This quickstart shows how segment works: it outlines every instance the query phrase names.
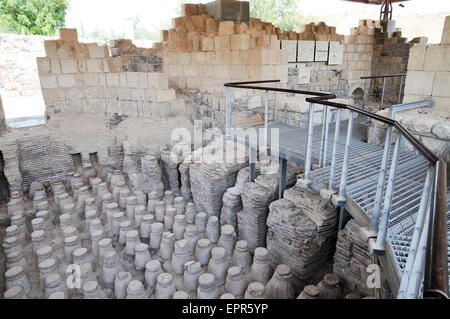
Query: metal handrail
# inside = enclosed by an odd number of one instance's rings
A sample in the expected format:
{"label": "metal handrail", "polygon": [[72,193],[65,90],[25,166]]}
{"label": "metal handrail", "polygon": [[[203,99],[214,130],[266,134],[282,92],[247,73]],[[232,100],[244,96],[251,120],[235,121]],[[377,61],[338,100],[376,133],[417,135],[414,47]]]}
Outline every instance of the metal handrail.
{"label": "metal handrail", "polygon": [[397,102],[399,105],[401,101],[401,96],[403,83],[403,79],[406,75],[406,73],[402,73],[400,74],[376,75],[370,76],[363,76],[359,78],[364,80],[364,94],[363,99],[361,102],[361,108],[364,108],[367,94],[367,80],[374,79],[383,78],[383,83],[381,100],[380,101],[379,110],[382,110],[383,108],[386,83],[386,79],[389,78],[400,77],[400,84]]}
{"label": "metal handrail", "polygon": [[248,84],[271,83],[276,83],[281,81],[279,80],[264,80],[266,81],[242,82],[224,83],[225,87],[268,91],[310,95],[315,96],[304,99],[308,102],[349,110],[365,116],[388,125],[393,126],[401,132],[408,141],[410,143],[432,164],[434,164],[440,159],[416,138],[405,129],[401,124],[394,120],[369,111],[352,106],[341,103],[328,101],[336,98],[336,95],[329,93],[309,91],[266,87],[248,85]]}
{"label": "metal handrail", "polygon": [[[424,286],[424,296],[443,297],[448,298],[448,276],[447,253],[446,214],[445,200],[446,194],[446,186],[445,163],[407,130],[398,121],[350,105],[329,101],[336,98],[336,95],[329,93],[257,86],[252,84],[271,83],[279,83],[279,80],[266,80],[264,81],[257,81],[226,83],[224,85],[227,89],[227,100],[226,129],[231,128],[230,88],[261,90],[266,91],[266,113],[268,109],[267,95],[269,91],[309,95],[313,96],[305,99],[310,105],[309,127],[308,131],[309,135],[313,124],[311,113],[314,103],[337,108],[338,110],[345,109],[368,117],[374,120],[387,124],[390,128],[395,127],[399,133],[396,139],[394,154],[394,160],[398,155],[402,136],[431,163],[429,164],[435,167],[436,174],[434,178],[434,184],[432,200],[427,218],[429,230],[421,234],[427,236],[427,252],[425,268],[421,274],[425,274]],[[380,223],[384,228],[380,227],[377,237],[384,239],[386,233],[387,221],[389,217],[391,201],[388,197],[385,201]],[[342,195],[345,194],[346,180],[345,174],[343,170],[337,203],[341,210],[339,225],[342,219],[345,200]],[[308,139],[307,153],[305,165],[305,180],[308,179],[311,166],[310,136]],[[353,117],[350,112],[349,124],[347,132],[347,139],[344,157],[344,165],[348,161],[349,143],[351,136],[351,125]],[[391,192],[394,186],[396,170],[396,165],[391,165],[387,193]],[[404,76],[402,75],[374,76],[366,78]],[[420,258],[416,258],[413,263],[420,263]],[[267,121],[268,115],[266,114],[265,126],[267,130]],[[379,240],[374,245],[379,248]],[[390,138],[388,129],[385,135]],[[330,175],[334,174],[333,166]]]}
{"label": "metal handrail", "polygon": [[361,79],[367,79],[384,78],[394,77],[398,77],[402,76],[400,77],[406,76],[406,73],[403,73],[399,74],[394,74],[384,75],[368,76],[362,76]]}

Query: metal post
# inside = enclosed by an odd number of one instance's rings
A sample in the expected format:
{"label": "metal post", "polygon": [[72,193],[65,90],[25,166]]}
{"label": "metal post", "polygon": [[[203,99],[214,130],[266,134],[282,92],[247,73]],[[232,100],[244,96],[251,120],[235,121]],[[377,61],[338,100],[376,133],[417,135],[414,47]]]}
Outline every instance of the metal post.
{"label": "metal post", "polygon": [[256,156],[256,149],[255,149],[249,145],[249,182],[253,182],[255,178],[255,174]]}
{"label": "metal post", "polygon": [[226,133],[228,136],[228,131],[231,127],[231,102],[230,91],[230,87],[226,87]]}
{"label": "metal post", "polygon": [[403,86],[403,76],[400,76],[400,84],[398,98],[398,104],[402,103],[401,102],[402,84]]}
{"label": "metal post", "polygon": [[280,177],[279,184],[279,192],[278,199],[281,199],[283,196],[284,191],[286,187],[286,180],[287,164],[287,160],[283,158],[281,158],[280,167],[280,172],[279,179]]}
{"label": "metal post", "polygon": [[398,293],[397,299],[401,299],[405,298],[410,279],[415,257],[418,251],[418,247],[420,238],[423,230],[424,223],[427,211],[428,202],[432,184],[431,179],[433,175],[432,171],[433,169],[431,166],[427,171],[424,188],[422,194],[418,212],[415,226],[408,254],[408,258],[402,275]]}
{"label": "metal post", "polygon": [[[278,102],[277,97],[278,93],[277,91],[273,92],[275,93],[274,110],[274,123],[277,123],[278,121],[277,117],[278,115]],[[275,85],[276,88],[278,88],[278,82],[276,82]]]}
{"label": "metal post", "polygon": [[378,121],[374,119],[373,133],[372,140],[372,144],[375,145],[376,145],[376,139],[377,133]]}
{"label": "metal post", "polygon": [[[339,200],[344,202],[345,198],[345,194],[347,182],[347,174],[349,162],[349,156],[351,139],[352,135],[353,123],[353,114],[354,113],[350,112],[347,133],[346,142],[344,154],[342,171],[340,184],[339,191]],[[342,229],[345,210],[344,207],[345,206],[342,202],[340,205],[339,222],[338,228],[339,232]]]}
{"label": "metal post", "polygon": [[446,190],[447,189],[446,180],[447,175],[446,168],[446,163],[440,160],[435,163],[435,172],[432,202],[430,206],[430,219],[426,249],[426,261],[424,274],[424,298],[449,298],[448,273],[448,241],[446,227],[447,227]]}
{"label": "metal post", "polygon": [[389,155],[390,151],[391,140],[392,128],[393,127],[389,126],[386,131],[384,147],[382,160],[378,180],[375,199],[370,224],[370,231],[376,231],[378,223],[379,215],[383,193],[384,185],[386,174],[386,169]]}
{"label": "metal post", "polygon": [[264,144],[266,148],[267,150],[268,148],[268,132],[269,108],[269,92],[267,91],[265,91],[265,108],[264,127]]}
{"label": "metal post", "polygon": [[326,106],[323,106],[322,122],[321,141],[320,149],[319,154],[319,166],[322,167],[323,167],[323,157],[325,141],[325,128],[327,120],[327,110]]}
{"label": "metal post", "polygon": [[367,79],[368,78],[364,79],[364,90],[363,99],[361,104],[361,108],[364,109],[365,109],[365,103],[367,96]]}
{"label": "metal post", "polygon": [[286,125],[288,124],[288,120],[287,109],[287,105],[285,105],[284,110],[284,121]]}
{"label": "metal post", "polygon": [[345,149],[344,154],[342,171],[340,184],[339,189],[339,195],[340,199],[344,198],[346,189],[347,179],[347,174],[349,162],[349,158],[350,146],[352,136],[353,122],[353,114],[351,111],[349,117],[347,133]]}
{"label": "metal post", "polygon": [[386,77],[383,78],[382,98],[381,96],[380,106],[380,110],[384,109],[383,108],[384,100],[385,91]]}
{"label": "metal post", "polygon": [[399,148],[402,136],[400,133],[397,133],[396,139],[392,158],[387,187],[385,195],[384,200],[381,218],[380,225],[378,232],[376,244],[379,248],[384,244],[386,236],[390,213],[392,201],[394,190],[394,186],[396,174],[399,155]]}
{"label": "metal post", "polygon": [[[421,233],[417,253],[415,257],[411,272],[411,277],[408,283],[408,285],[405,298],[410,299],[417,299],[419,294],[420,288],[420,284],[422,283],[425,266],[427,243],[428,235],[429,237],[430,214],[428,213],[425,217],[424,228]],[[427,212],[431,211],[430,210],[430,206],[428,206]],[[448,281],[448,277],[444,279]]]}
{"label": "metal post", "polygon": [[328,106],[326,106],[326,113],[325,130],[324,150],[323,155],[323,162],[322,166],[326,166],[327,162],[328,141],[329,128],[330,118],[330,111]]}
{"label": "metal post", "polygon": [[330,176],[328,189],[331,190],[333,189],[334,180],[336,167],[336,160],[337,156],[336,156],[340,131],[340,121],[342,110],[343,109],[338,109],[336,120],[335,132],[333,149],[331,167]]}
{"label": "metal post", "polygon": [[305,159],[305,169],[304,178],[305,180],[309,180],[310,176],[312,156],[312,144],[313,134],[314,122],[313,124],[314,116],[314,104],[310,102],[309,107],[309,112],[308,131],[308,135],[306,152]]}

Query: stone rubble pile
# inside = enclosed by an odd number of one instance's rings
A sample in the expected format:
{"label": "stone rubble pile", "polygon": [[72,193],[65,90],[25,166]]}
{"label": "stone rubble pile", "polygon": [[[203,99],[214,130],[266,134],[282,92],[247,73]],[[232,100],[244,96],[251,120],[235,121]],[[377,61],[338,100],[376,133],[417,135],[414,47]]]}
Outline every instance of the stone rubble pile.
{"label": "stone rubble pile", "polygon": [[[241,195],[243,209],[238,214],[238,230],[239,238],[247,241],[251,250],[259,246],[265,246],[267,228],[266,223],[269,211],[269,204],[278,198],[279,186],[279,173],[277,169],[274,175],[272,170],[266,174],[262,166],[261,174],[255,178],[254,182],[244,184]],[[287,168],[286,185],[288,187],[294,184],[297,178],[298,174],[302,172],[302,167],[293,163],[289,163]]]}
{"label": "stone rubble pile", "polygon": [[368,289],[366,283],[368,275],[367,268],[369,265],[373,263],[373,258],[369,255],[367,243],[361,239],[360,232],[360,227],[356,221],[352,218],[340,232],[339,232],[336,245],[336,251],[334,255],[334,259],[333,270],[335,274],[339,276],[345,288],[350,291],[356,291],[364,295],[373,296],[373,290]]}
{"label": "stone rubble pile", "polygon": [[[215,216],[219,217],[222,209],[222,199],[227,189],[235,185],[238,172],[246,165],[246,158],[238,158],[234,153],[234,143],[226,140],[224,149],[221,147],[222,143],[212,143],[202,149],[203,155],[199,161],[190,165],[189,174],[193,200],[197,210],[206,212],[209,216]],[[219,161],[215,161],[214,158],[209,158],[207,154],[211,154],[211,149],[215,149],[219,152],[215,155]],[[227,162],[226,165],[223,161],[228,158],[230,152],[232,152],[234,161],[233,163]],[[223,159],[221,163],[219,159]]]}
{"label": "stone rubble pile", "polygon": [[321,271],[330,260],[334,251],[337,229],[337,215],[336,210],[329,201],[323,199],[313,191],[296,186],[284,191],[284,198],[270,204],[270,212],[267,221],[268,230],[267,235],[267,248],[269,252],[269,257],[273,264],[284,263],[290,266],[298,282],[303,283],[313,280],[322,275]]}

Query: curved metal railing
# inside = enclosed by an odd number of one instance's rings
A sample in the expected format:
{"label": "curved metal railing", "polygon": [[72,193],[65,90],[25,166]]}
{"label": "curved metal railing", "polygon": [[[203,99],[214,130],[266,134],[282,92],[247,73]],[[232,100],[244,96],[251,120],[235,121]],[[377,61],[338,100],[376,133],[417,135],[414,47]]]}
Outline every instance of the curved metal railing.
{"label": "curved metal railing", "polygon": [[[347,109],[350,113],[348,123],[346,141],[340,185],[336,203],[341,209],[339,223],[341,227],[346,192],[347,180],[346,172],[349,164],[350,141],[352,137],[353,119],[354,112],[386,125],[386,131],[383,155],[373,210],[369,226],[366,230],[365,235],[372,253],[383,254],[385,250],[385,242],[390,214],[400,147],[403,138],[429,162],[429,166],[421,200],[415,223],[415,227],[410,246],[397,297],[402,298],[433,297],[448,298],[448,280],[446,214],[446,163],[431,151],[398,122],[393,119],[376,114],[363,109],[341,103],[330,101],[336,98],[335,94],[278,88],[279,80],[257,81],[226,83],[226,127],[227,133],[231,126],[231,99],[230,88],[261,90],[266,92],[266,97],[264,127],[267,133],[269,119],[268,112],[268,92],[276,92],[311,95],[305,99],[309,103],[308,136],[306,150],[304,180],[308,183],[310,178],[312,162],[311,156],[312,150],[313,123],[314,103],[325,106],[324,115],[328,113],[328,108],[333,107],[338,109],[336,127],[338,127],[342,111]],[[335,175],[335,151],[338,146],[339,129],[336,129],[332,156],[330,177]],[[391,148],[391,140],[394,127],[397,131],[389,172],[387,166]],[[276,87],[264,87],[256,84],[276,83]],[[332,178],[330,178],[329,191],[332,191]],[[277,102],[275,98],[275,118],[277,113]],[[388,172],[387,186],[385,188],[385,179]]]}

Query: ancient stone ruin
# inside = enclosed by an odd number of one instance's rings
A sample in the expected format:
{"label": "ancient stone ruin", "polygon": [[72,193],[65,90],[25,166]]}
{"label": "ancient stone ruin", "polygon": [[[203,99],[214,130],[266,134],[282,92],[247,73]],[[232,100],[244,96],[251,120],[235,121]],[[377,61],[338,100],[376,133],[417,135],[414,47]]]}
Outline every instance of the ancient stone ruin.
{"label": "ancient stone ruin", "polygon": [[[36,58],[38,76],[45,104],[45,124],[26,128],[8,128],[0,100],[0,295],[6,299],[204,299],[232,298],[345,299],[379,298],[386,287],[374,289],[367,286],[368,268],[374,257],[360,231],[367,221],[354,216],[347,205],[341,222],[339,208],[347,199],[337,198],[335,192],[323,194],[323,181],[316,177],[318,187],[305,187],[308,123],[315,125],[309,134],[314,138],[312,170],[331,168],[336,115],[321,107],[310,114],[310,102],[285,90],[332,93],[338,98],[332,100],[388,116],[389,108],[378,110],[382,90],[385,105],[397,104],[398,91],[404,104],[433,96],[435,106],[398,113],[396,119],[439,157],[449,164],[450,116],[450,17],[446,19],[441,45],[427,45],[422,38],[408,42],[399,29],[380,21],[362,20],[346,35],[336,34],[336,28],[323,22],[305,24],[298,30],[280,30],[271,23],[249,17],[248,1],[219,0],[208,4],[183,4],[182,16],[173,18],[170,30],[161,30],[161,41],[148,48],[138,48],[130,39],[115,39],[104,45],[79,41],[76,29],[60,28],[58,38],[44,40],[45,55]],[[300,146],[288,150],[293,157],[282,158],[272,149],[256,148],[225,136],[228,118],[232,127],[245,128],[284,125],[304,130]],[[361,144],[382,148],[385,126],[376,127],[366,118],[355,120]],[[253,89],[225,88],[227,82],[278,80],[276,93]],[[405,78],[391,83],[385,91],[378,80],[365,85],[363,77],[388,73],[406,73]],[[328,142],[328,159],[313,160],[319,156],[320,133],[327,121],[331,123]],[[342,113],[341,143],[336,152],[343,155],[350,111]],[[350,155],[350,170],[371,154],[382,155],[382,150],[368,151],[364,148],[359,155]],[[292,130],[281,141],[297,138]],[[355,186],[347,192],[364,192]],[[406,254],[396,253],[406,264]],[[412,146],[405,142],[404,148],[412,151]],[[377,174],[367,179],[376,182]],[[339,189],[340,176],[334,186]],[[341,172],[343,163],[336,164]]]}

